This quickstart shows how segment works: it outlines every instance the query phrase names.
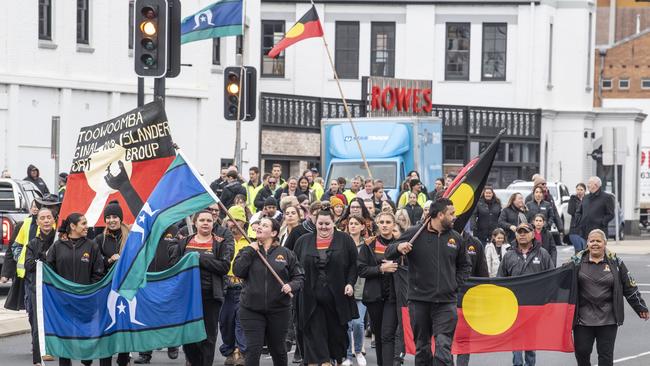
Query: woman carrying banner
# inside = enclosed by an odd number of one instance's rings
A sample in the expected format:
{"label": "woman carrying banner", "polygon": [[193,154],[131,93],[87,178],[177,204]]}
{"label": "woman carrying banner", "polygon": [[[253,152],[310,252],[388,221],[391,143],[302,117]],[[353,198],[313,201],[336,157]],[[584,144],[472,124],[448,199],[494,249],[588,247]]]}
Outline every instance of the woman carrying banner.
{"label": "woman carrying banner", "polygon": [[186,252],[199,252],[199,263],[203,306],[204,322],[207,338],[200,342],[183,345],[183,349],[187,360],[192,366],[208,366],[212,365],[214,358],[216,343],[218,320],[221,306],[224,300],[224,277],[229,271],[234,250],[232,242],[226,242],[224,238],[213,235],[214,220],[211,211],[203,210],[194,215],[193,220],[197,233],[186,238],[177,246],[178,254],[173,256],[179,260]]}
{"label": "woman carrying banner", "polygon": [[47,251],[54,242],[55,236],[54,224],[56,220],[50,208],[46,207],[42,207],[38,212],[36,216],[39,232],[29,243],[26,247],[25,272],[26,270],[25,283],[27,296],[25,304],[31,328],[32,342],[33,365],[41,365],[41,357],[39,345],[37,320],[36,315],[36,285],[35,281],[36,265],[36,260],[45,261]]}
{"label": "woman carrying banner", "polygon": [[[63,222],[58,232],[66,233],[66,239],[59,239],[49,249],[46,256],[46,261],[56,273],[67,280],[80,284],[86,285],[95,283],[101,280],[104,274],[103,258],[98,245],[93,241],[87,238],[88,228],[88,224],[85,216],[79,213],[71,213]],[[64,358],[59,358],[59,366],[71,366],[71,360]],[[93,361],[81,361],[85,365],[90,365]]]}
{"label": "woman carrying banner", "polygon": [[[304,274],[300,265],[292,251],[279,245],[278,236],[280,225],[277,221],[271,218],[262,218],[256,232],[257,241],[240,250],[234,262],[233,273],[244,280],[239,313],[240,320],[247,342],[247,351],[245,355],[245,366],[255,366],[259,364],[265,337],[268,343],[269,350],[275,366],[286,366],[288,362],[285,342],[291,317],[291,302],[290,293],[297,293],[303,285]],[[270,274],[269,270],[259,257],[259,250],[283,282],[283,286]]]}
{"label": "woman carrying banner", "polygon": [[[101,234],[94,238],[95,242],[99,245],[104,261],[105,272],[108,273],[111,267],[119,260],[124,244],[127,239],[129,231],[128,226],[123,223],[123,212],[117,200],[108,203],[104,209],[103,214],[106,226]],[[117,359],[118,366],[125,366],[129,364],[130,360],[129,352],[125,353],[119,353]],[[110,366],[112,362],[112,357],[108,357],[100,360],[100,366]]]}
{"label": "woman carrying banner", "polygon": [[349,321],[358,317],[357,307],[353,297],[354,291],[353,287],[357,278],[357,251],[355,243],[349,235],[343,232],[336,231],[332,213],[328,207],[320,210],[314,218],[316,222],[316,232],[303,235],[296,243],[295,254],[305,270],[305,284],[299,295],[298,304],[298,321],[304,340],[303,363],[310,365],[329,365],[333,359],[340,364],[346,356],[348,343],[347,334],[347,325]]}
{"label": "woman carrying banner", "polygon": [[363,294],[363,302],[367,308],[373,333],[376,339],[377,366],[393,366],[395,339],[397,324],[396,294],[392,274],[398,270],[398,262],[384,259],[385,249],[394,242],[393,231],[395,224],[394,214],[383,212],[377,216],[375,221],[378,227],[379,235],[368,245],[361,248],[358,259],[358,266],[359,276],[366,279]]}
{"label": "woman carrying banner", "polygon": [[590,231],[587,240],[587,249],[579,253],[572,258],[572,264],[576,266],[578,289],[573,335],[574,335],[575,355],[578,366],[591,366],[590,359],[594,341],[596,339],[598,356],[598,365],[612,365],[617,328],[624,323],[624,297],[640,318],[647,321],[649,317],[648,309],[641,295],[634,279],[621,259],[606,249],[607,241],[606,233],[598,229]]}

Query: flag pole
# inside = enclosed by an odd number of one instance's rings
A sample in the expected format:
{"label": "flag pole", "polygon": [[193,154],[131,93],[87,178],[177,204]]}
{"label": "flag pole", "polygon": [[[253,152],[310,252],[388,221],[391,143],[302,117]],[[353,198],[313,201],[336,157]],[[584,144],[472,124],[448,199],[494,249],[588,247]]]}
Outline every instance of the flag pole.
{"label": "flag pole", "polygon": [[[220,207],[226,214],[229,219],[233,222],[237,229],[247,241],[249,244],[253,241],[248,237],[246,233],[241,226],[233,217],[229,212],[223,203],[220,200],[216,202]],[[285,284],[276,272],[271,266],[267,260],[259,250],[255,250],[258,256],[273,276],[280,284],[282,286],[286,285]],[[293,293],[289,292],[288,295],[293,299]]]}
{"label": "flag pole", "polygon": [[[359,140],[357,131],[350,112],[348,104],[343,92],[341,85],[340,80],[337,73],[329,47],[323,32],[323,35],[321,35],[328,57],[330,65],[334,75],[341,98],[343,103],[347,118],[352,128],[355,140],[357,144],[362,159],[369,178],[373,180],[373,177],[363,150]],[[315,7],[314,1],[311,0],[311,4]],[[318,20],[320,24],[320,17]]]}

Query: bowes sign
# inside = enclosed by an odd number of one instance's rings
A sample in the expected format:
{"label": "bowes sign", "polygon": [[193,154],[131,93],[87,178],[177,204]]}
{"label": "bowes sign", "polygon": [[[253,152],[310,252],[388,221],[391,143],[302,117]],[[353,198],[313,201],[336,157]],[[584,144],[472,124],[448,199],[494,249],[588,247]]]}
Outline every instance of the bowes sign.
{"label": "bowes sign", "polygon": [[428,80],[415,80],[399,79],[379,77],[364,77],[362,84],[362,96],[365,102],[369,117],[388,116],[422,116],[431,115],[432,107],[432,81]]}

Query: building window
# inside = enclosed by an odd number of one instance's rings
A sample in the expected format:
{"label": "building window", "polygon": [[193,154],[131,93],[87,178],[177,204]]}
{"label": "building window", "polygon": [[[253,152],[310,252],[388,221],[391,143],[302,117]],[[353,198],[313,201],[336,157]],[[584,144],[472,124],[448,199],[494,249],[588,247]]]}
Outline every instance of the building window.
{"label": "building window", "polygon": [[630,83],[629,79],[619,79],[618,86],[619,89],[626,90],[630,88]]}
{"label": "building window", "polygon": [[220,38],[213,38],[212,51],[212,65],[220,65],[220,51],[221,49]]}
{"label": "building window", "polygon": [[642,79],[641,82],[641,89],[647,90],[650,89],[650,79]]}
{"label": "building window", "polygon": [[262,53],[261,77],[284,77],[285,65],[285,52],[283,51],[275,58],[271,58],[267,56],[268,52],[272,49],[274,45],[284,37],[285,27],[285,21],[262,20]]}
{"label": "building window", "polygon": [[371,76],[394,77],[395,69],[395,22],[373,22],[371,25]]}
{"label": "building window", "polygon": [[613,84],[611,79],[603,79],[602,82],[602,89],[605,90],[611,90]]}
{"label": "building window", "polygon": [[335,49],[335,68],[339,78],[348,79],[358,79],[359,49],[359,22],[336,22]]}
{"label": "building window", "polygon": [[469,53],[470,47],[470,23],[447,23],[445,69],[445,80],[469,80],[469,65],[470,57]]}
{"label": "building window", "polygon": [[135,1],[131,0],[129,2],[129,6],[128,27],[128,47],[129,49],[133,49],[134,36],[134,2]]}
{"label": "building window", "polygon": [[89,44],[89,0],[77,0],[77,44]]}
{"label": "building window", "polygon": [[443,143],[444,149],[444,158],[445,162],[464,162],[466,154],[466,143],[457,141],[450,140]]}
{"label": "building window", "polygon": [[483,31],[482,80],[506,80],[506,59],[507,37],[507,23],[483,23]]}
{"label": "building window", "polygon": [[39,0],[38,10],[39,14],[39,21],[38,25],[39,37],[40,40],[52,40],[52,5],[51,0]]}

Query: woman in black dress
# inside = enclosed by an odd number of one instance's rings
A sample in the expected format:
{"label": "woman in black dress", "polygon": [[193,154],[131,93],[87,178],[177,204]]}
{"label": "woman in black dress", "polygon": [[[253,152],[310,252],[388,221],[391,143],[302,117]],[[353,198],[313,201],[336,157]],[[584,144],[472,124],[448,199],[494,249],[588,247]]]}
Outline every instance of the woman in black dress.
{"label": "woman in black dress", "polygon": [[349,235],[343,232],[336,231],[332,212],[327,208],[318,212],[316,219],[316,231],[302,236],[297,242],[294,250],[305,271],[305,283],[298,299],[298,317],[299,327],[302,331],[304,343],[303,356],[304,363],[310,365],[329,365],[333,360],[340,364],[346,356],[348,344],[347,330],[349,321],[358,317],[357,307],[353,295],[353,287],[357,279],[357,251],[355,243]]}

